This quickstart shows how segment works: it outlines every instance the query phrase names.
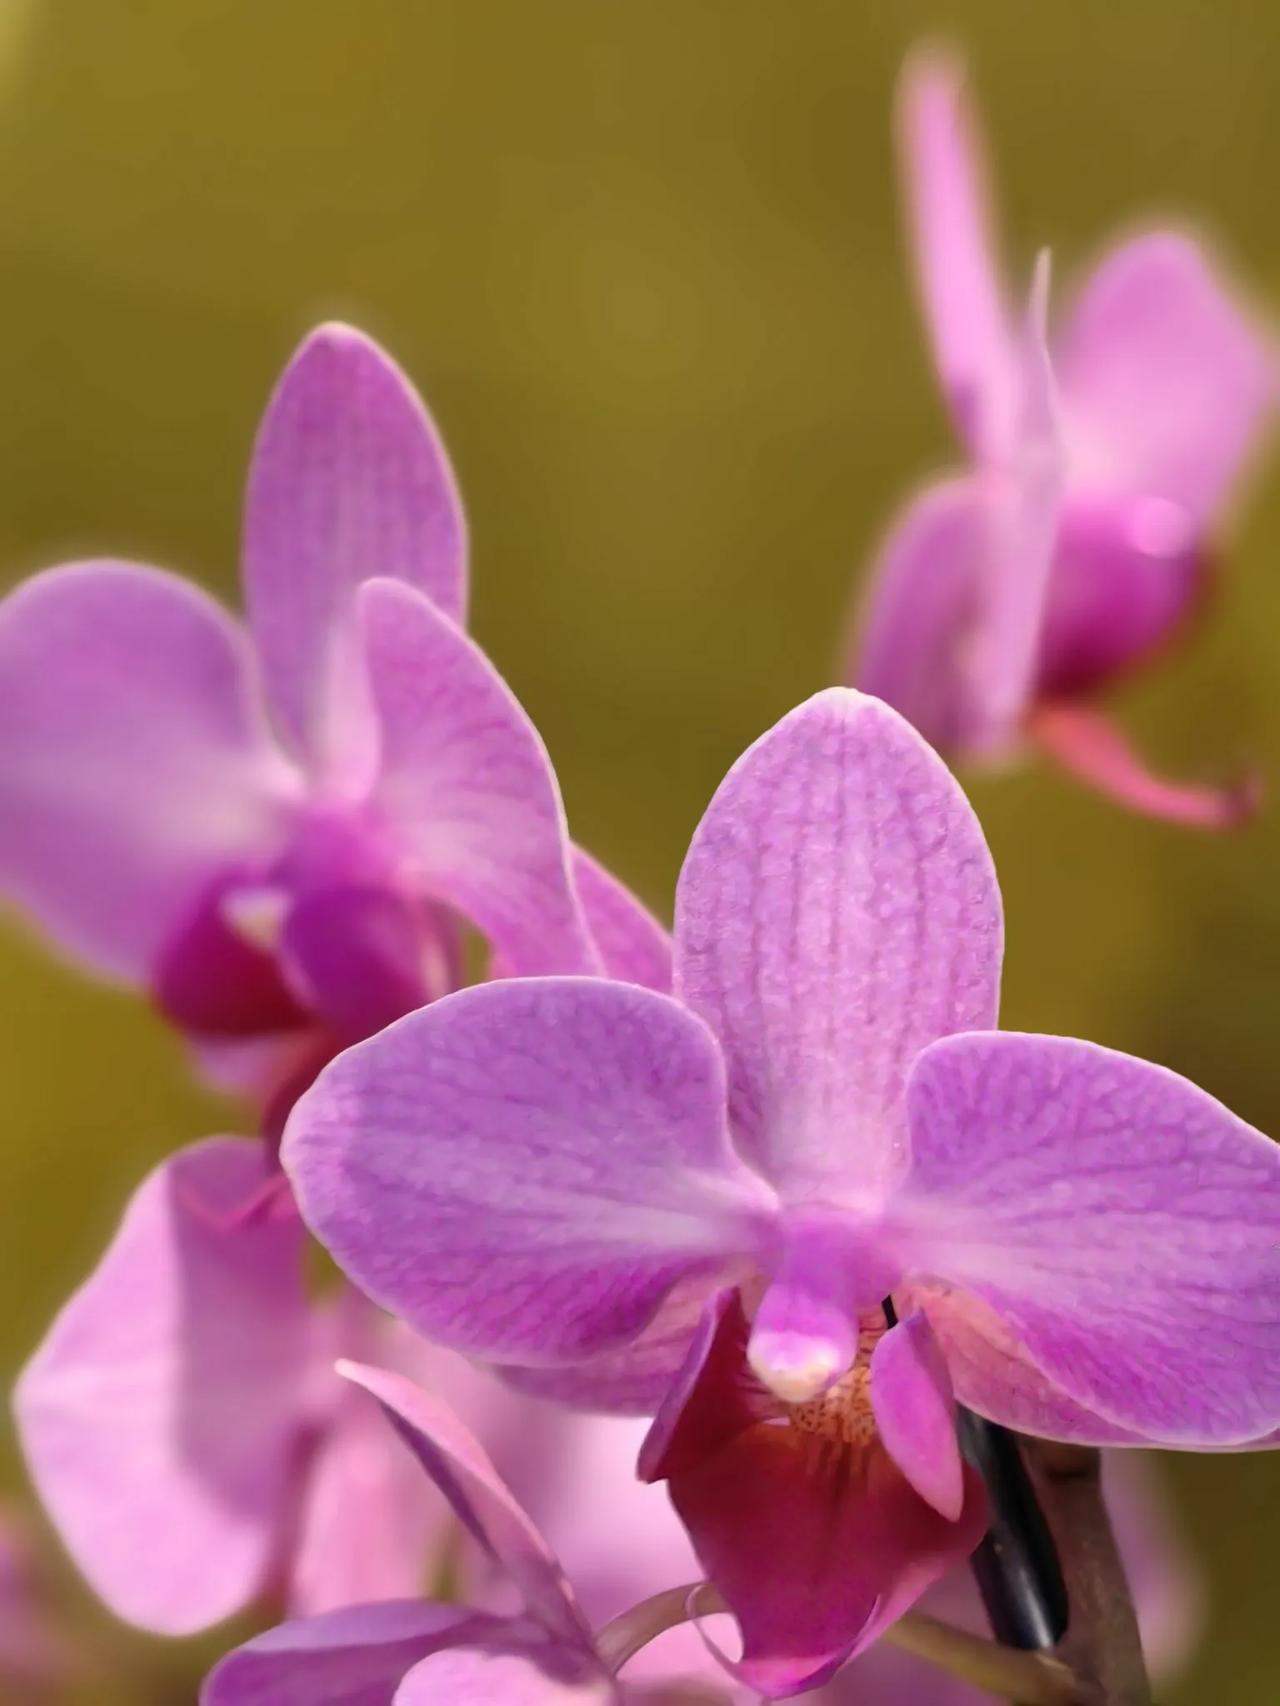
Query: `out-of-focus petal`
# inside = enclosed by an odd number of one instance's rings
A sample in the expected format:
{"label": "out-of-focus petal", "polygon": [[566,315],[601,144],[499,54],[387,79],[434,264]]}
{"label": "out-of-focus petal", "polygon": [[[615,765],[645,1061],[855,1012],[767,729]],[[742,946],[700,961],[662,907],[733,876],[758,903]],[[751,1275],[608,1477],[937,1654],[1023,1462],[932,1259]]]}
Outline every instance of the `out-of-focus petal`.
{"label": "out-of-focus petal", "polygon": [[1131,240],[1111,252],[1088,279],[1057,341],[1055,352],[1075,485],[1089,492],[1125,492],[1163,498],[1183,510],[1197,531],[1215,519],[1280,396],[1280,370],[1276,349],[1225,285],[1198,244],[1174,232],[1156,232]]}
{"label": "out-of-focus petal", "polygon": [[226,1656],[207,1677],[200,1694],[200,1706],[391,1706],[401,1679],[426,1655],[456,1642],[472,1642],[502,1633],[504,1621],[480,1616],[464,1607],[429,1604],[414,1600],[387,1602],[340,1609],[317,1617],[288,1622],[262,1634]]}
{"label": "out-of-focus petal", "polygon": [[246,1217],[239,1211],[266,1177],[266,1158],[259,1144],[212,1138],[181,1152],[154,1172],[137,1191],[101,1264],[63,1310],[20,1378],[14,1402],[22,1447],[41,1498],[76,1561],[100,1596],[123,1618],[163,1633],[187,1633],[219,1620],[246,1603],[263,1583],[292,1491],[291,1469],[305,1419],[304,1392],[310,1361],[310,1319],[300,1280],[302,1229],[295,1218]]}
{"label": "out-of-focus petal", "polygon": [[855,686],[895,707],[940,752],[961,752],[968,745],[976,722],[971,668],[972,638],[981,613],[985,574],[993,539],[992,494],[980,478],[951,478],[925,488],[906,507],[877,555],[850,675]]}
{"label": "out-of-focus petal", "polygon": [[271,703],[285,739],[312,770],[340,773],[366,759],[370,737],[368,691],[357,628],[354,593],[370,576],[392,576],[422,590],[448,617],[463,620],[466,594],[466,534],[461,505],[447,456],[429,416],[405,376],[372,341],[349,327],[327,324],[307,337],[282,375],[259,429],[247,489],[243,573],[249,613]]}
{"label": "out-of-focus petal", "polygon": [[308,1616],[348,1606],[412,1597],[429,1581],[431,1565],[440,1561],[450,1525],[445,1507],[425,1481],[418,1466],[391,1432],[376,1405],[331,1375],[341,1390],[308,1465],[302,1510],[289,1573],[289,1609],[295,1616]]}
{"label": "out-of-focus petal", "polygon": [[446,1701],[461,1706],[622,1706],[623,1695],[600,1664],[582,1655],[566,1652],[550,1643],[504,1647],[499,1636],[488,1646],[454,1647],[436,1653],[415,1666],[395,1693],[393,1706],[442,1706]]}
{"label": "out-of-focus petal", "polygon": [[1015,404],[1014,340],[996,256],[983,173],[961,65],[950,55],[933,50],[913,54],[904,71],[898,95],[898,130],[918,284],[942,388],[957,427],[978,459],[1004,443]]}
{"label": "out-of-focus petal", "polygon": [[964,1501],[964,1479],[956,1434],[953,1387],[943,1357],[926,1316],[917,1311],[889,1329],[873,1350],[870,1367],[870,1393],[877,1429],[890,1456],[920,1496],[950,1522],[959,1519]]}
{"label": "out-of-focus petal", "polygon": [[[1076,1040],[995,1033],[944,1039],[920,1056],[908,1089],[913,1171],[899,1209],[910,1224],[908,1264],[972,1292],[1003,1319],[1033,1365],[1078,1403],[1154,1442],[1209,1447],[1248,1440],[1274,1427],[1280,1414],[1280,1149],[1194,1085],[1163,1068]],[[945,1349],[946,1322],[934,1319]]]}
{"label": "out-of-focus petal", "polygon": [[579,900],[606,976],[668,993],[672,980],[672,951],[670,934],[617,877],[579,847],[572,848],[572,870]]}
{"label": "out-of-focus petal", "polygon": [[373,801],[401,853],[406,877],[414,886],[458,911],[483,933],[513,975],[598,971],[599,964],[570,875],[569,845],[558,785],[542,740],[498,672],[466,634],[411,588],[390,580],[374,580],[361,589],[359,601],[380,731],[381,755]]}
{"label": "out-of-focus petal", "polygon": [[1157,1682],[1171,1678],[1188,1660],[1202,1632],[1205,1618],[1205,1586],[1153,1457],[1131,1451],[1107,1453],[1103,1459],[1103,1486],[1107,1508],[1133,1597],[1148,1666]]}
{"label": "out-of-focus petal", "polygon": [[873,1435],[848,1441],[837,1427],[830,1433],[761,1415],[742,1376],[747,1324],[735,1297],[713,1309],[666,1416],[660,1415],[641,1455],[641,1474],[667,1476],[672,1496],[708,1577],[723,1595],[743,1629],[743,1657],[734,1670],[744,1683],[773,1699],[819,1685],[902,1614],[927,1587],[972,1551],[982,1533],[986,1509],[976,1477],[966,1470],[966,1496],[960,1521],[949,1523],[919,1497]]}
{"label": "out-of-focus petal", "polygon": [[1002,937],[999,892],[986,843],[972,810],[945,766],[903,719],[888,707],[852,690],[832,688],[787,715],[731,768],[696,831],[679,883],[676,912],[676,986],[681,995],[716,1031],[726,1052],[734,1138],[785,1193],[810,1195],[836,1185],[871,1204],[888,1189],[907,1161],[903,1093],[908,1067],[923,1046],[951,1032],[992,1025],[996,1014]]}
{"label": "out-of-focus petal", "polygon": [[432,993],[425,977],[433,943],[429,919],[405,898],[386,889],[351,885],[313,890],[291,906],[279,943],[283,965],[308,1010],[324,1021],[336,1039],[358,1041],[425,1003]]}
{"label": "out-of-focus petal", "polygon": [[462,991],[417,1012],[338,1058],[298,1104],[285,1134],[283,1157],[307,1221],[360,1289],[441,1343],[479,1355],[533,1364],[585,1358],[640,1333],[672,1285],[685,1274],[754,1246],[757,1216],[770,1207],[762,1186],[733,1154],[725,1131],[723,1069],[714,1040],[698,1021],[669,998],[634,986],[589,979],[516,979]]}
{"label": "out-of-focus petal", "polygon": [[19,585],[0,608],[0,890],[37,919],[59,945],[105,974],[145,982],[169,937],[218,877],[243,858],[269,853],[282,830],[283,798],[290,784],[255,704],[245,637],[222,609],[198,589],[161,571],[122,562],[96,561],[52,569]]}
{"label": "out-of-focus petal", "polygon": [[481,1445],[448,1407],[400,1374],[344,1361],[338,1371],[375,1398],[406,1446],[451,1506],[462,1527],[493,1565],[518,1585],[528,1613],[550,1636],[582,1651],[591,1650],[591,1637],[560,1567],[540,1533],[498,1475]]}
{"label": "out-of-focus petal", "polygon": [[1104,712],[1088,704],[1066,701],[1044,703],[1037,708],[1029,725],[1032,736],[1043,749],[1073,775],[1109,799],[1137,813],[1192,828],[1226,830],[1239,827],[1255,814],[1261,785],[1253,774],[1229,786],[1166,781],[1151,771],[1112,719]]}

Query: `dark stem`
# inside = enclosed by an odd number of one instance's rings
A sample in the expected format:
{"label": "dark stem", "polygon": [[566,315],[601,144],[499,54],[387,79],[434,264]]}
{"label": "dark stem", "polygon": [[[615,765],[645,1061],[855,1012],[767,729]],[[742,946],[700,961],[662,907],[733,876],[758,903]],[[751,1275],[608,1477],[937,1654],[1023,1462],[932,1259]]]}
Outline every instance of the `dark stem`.
{"label": "dark stem", "polygon": [[993,1633],[1001,1644],[1034,1652],[1055,1646],[1067,1631],[1069,1614],[1068,1594],[1054,1540],[1013,1433],[960,1407],[957,1426],[963,1452],[985,1481],[991,1508],[990,1527],[970,1563]]}
{"label": "dark stem", "polygon": [[1152,1698],[1133,1603],[1103,1499],[1100,1455],[1097,1450],[1029,1439],[1023,1441],[1023,1451],[1046,1516],[1055,1537],[1071,1608],[1070,1626],[1057,1651],[1073,1672],[1095,1687],[1099,1699],[1109,1706],[1151,1706]]}

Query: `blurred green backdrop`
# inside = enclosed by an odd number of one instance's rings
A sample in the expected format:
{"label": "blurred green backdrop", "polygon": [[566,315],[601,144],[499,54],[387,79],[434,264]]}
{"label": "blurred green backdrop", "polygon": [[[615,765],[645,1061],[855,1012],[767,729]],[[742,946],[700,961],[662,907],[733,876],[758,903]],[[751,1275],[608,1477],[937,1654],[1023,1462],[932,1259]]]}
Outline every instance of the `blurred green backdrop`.
{"label": "blurred green backdrop", "polygon": [[[923,32],[951,35],[972,55],[1016,260],[1051,242],[1061,278],[1115,226],[1149,213],[1190,212],[1280,312],[1280,232],[1275,199],[1280,9],[1240,0],[916,3],[857,0],[0,0],[0,571],[8,579],[69,554],[111,551],[181,568],[234,599],[240,485],[256,416],[292,344],[317,317],[346,316],[385,340],[427,393],[455,455],[473,523],[477,629],[549,739],[577,833],[663,908],[690,829],[728,760],[782,711],[828,679],[849,593],[894,502],[949,452],[901,262],[887,118],[902,51]],[[1008,1023],[1092,1036],[1186,1070],[1263,1127],[1280,1133],[1279,807],[1238,839],[1206,840],[1124,817],[1047,773],[974,786],[1003,875],[1009,913]],[[142,1170],[173,1146],[237,1118],[191,1087],[177,1046],[139,1005],[58,967],[15,927],[0,936],[6,1182],[0,1197],[0,1364],[12,1371],[94,1256]],[[1232,542],[1228,595],[1207,643],[1132,696],[1132,718],[1158,758],[1182,772],[1253,758],[1279,772],[1280,465],[1262,482]],[[1187,1522],[1209,1568],[1213,1624],[1198,1661],[1169,1702],[1272,1706],[1280,1691],[1271,1573],[1280,1462],[1229,1458],[1173,1466]],[[100,1656],[75,1700],[187,1701],[214,1642],[162,1645],[118,1632],[69,1578],[63,1588]],[[10,1448],[4,1482],[25,1497]]]}

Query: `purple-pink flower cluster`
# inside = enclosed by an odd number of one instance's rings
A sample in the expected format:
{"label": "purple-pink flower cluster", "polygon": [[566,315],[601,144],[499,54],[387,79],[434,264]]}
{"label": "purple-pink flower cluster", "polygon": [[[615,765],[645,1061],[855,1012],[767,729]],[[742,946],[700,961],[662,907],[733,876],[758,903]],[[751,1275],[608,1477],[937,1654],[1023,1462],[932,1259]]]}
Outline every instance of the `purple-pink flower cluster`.
{"label": "purple-pink flower cluster", "polygon": [[[1084,1041],[999,1030],[1002,899],[981,825],[944,759],[1003,759],[1033,741],[1127,804],[1187,824],[1238,822],[1254,792],[1159,782],[1098,709],[1100,691],[1159,652],[1200,607],[1224,511],[1276,408],[1272,339],[1189,237],[1152,231],[1108,253],[1050,336],[1046,260],[1021,306],[999,276],[959,72],[935,55],[908,67],[900,103],[909,221],[933,357],[970,465],[912,500],[876,564],[852,679],[796,707],[733,764],[696,828],[678,881],[671,935],[571,838],[550,757],[526,713],[466,628],[467,529],[444,445],[409,382],[373,342],[339,325],[313,332],[279,380],[254,445],[244,514],[244,622],[165,570],[104,558],[46,570],[0,604],[0,887],[59,950],[144,994],[185,1040],[198,1071],[247,1099],[252,1132],[182,1146],[140,1184],[98,1266],[61,1311],[17,1383],[16,1422],[36,1491],[87,1581],[121,1618],[158,1634],[189,1634],[253,1606],[278,1620],[211,1672],[204,1706],[421,1706],[895,1699],[964,1706],[984,1697],[892,1650],[894,1626],[920,1602],[974,1625],[965,1568],[992,1520],[991,1492],[961,1446],[956,1407],[1021,1434],[1093,1447],[1245,1452],[1280,1443],[1280,1150],[1174,1071]],[[1153,1662],[1192,1589],[1116,1451],[1107,1473]],[[312,1284],[309,1236],[342,1276]]]}

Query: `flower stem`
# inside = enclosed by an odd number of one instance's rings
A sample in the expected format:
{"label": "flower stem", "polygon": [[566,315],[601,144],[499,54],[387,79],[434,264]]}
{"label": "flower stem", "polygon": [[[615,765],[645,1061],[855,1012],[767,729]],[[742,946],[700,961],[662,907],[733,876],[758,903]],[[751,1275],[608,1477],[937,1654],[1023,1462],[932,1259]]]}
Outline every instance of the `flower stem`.
{"label": "flower stem", "polygon": [[959,1408],[958,1431],[963,1452],[984,1479],[992,1512],[989,1530],[973,1556],[971,1566],[995,1639],[1006,1645],[1031,1651],[1050,1649],[1063,1637],[1069,1618],[1068,1598],[1054,1541],[1020,1452],[1017,1437],[1009,1430]]}
{"label": "flower stem", "polygon": [[1106,1706],[1151,1706],[1152,1697],[1133,1603],[1103,1500],[1100,1453],[1094,1449],[1026,1439],[1022,1449],[1056,1542],[1071,1610],[1069,1629],[1056,1651],[1073,1670],[1093,1686]]}

